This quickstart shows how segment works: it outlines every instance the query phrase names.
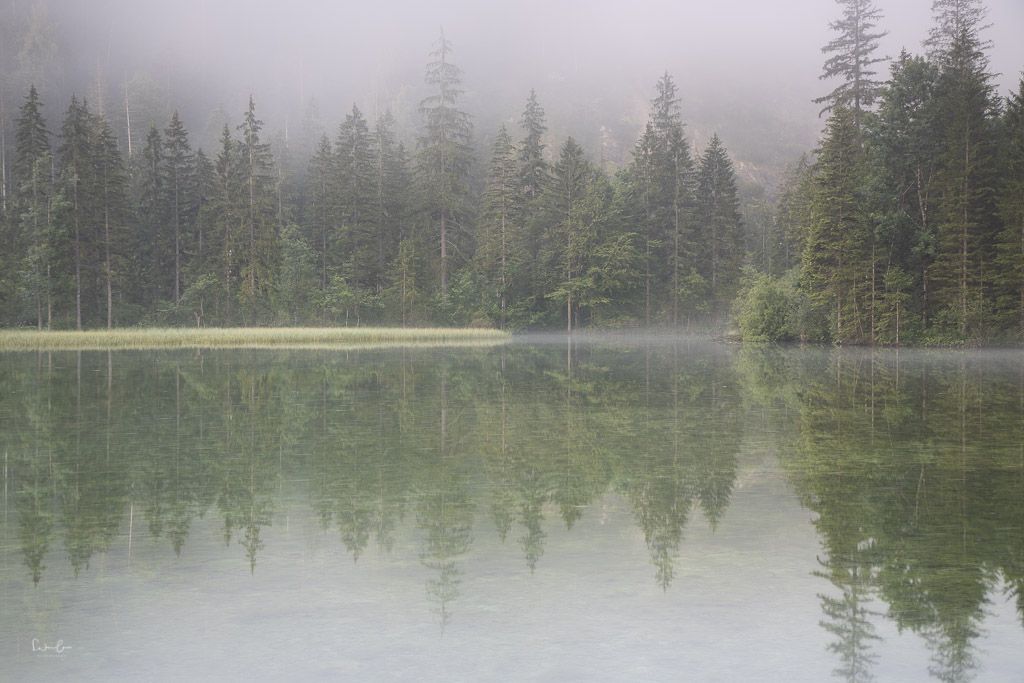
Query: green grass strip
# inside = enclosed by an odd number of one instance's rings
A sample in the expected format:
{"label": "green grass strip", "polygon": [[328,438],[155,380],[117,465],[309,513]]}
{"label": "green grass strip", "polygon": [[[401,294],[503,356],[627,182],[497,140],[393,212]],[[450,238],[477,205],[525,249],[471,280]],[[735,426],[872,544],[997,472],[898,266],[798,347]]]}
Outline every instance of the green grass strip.
{"label": "green grass strip", "polygon": [[491,329],[463,328],[325,327],[321,328],[123,328],[107,330],[69,331],[0,330],[0,351],[143,349],[204,348],[357,348],[414,346],[418,347],[486,345],[501,343],[510,338],[507,332]]}

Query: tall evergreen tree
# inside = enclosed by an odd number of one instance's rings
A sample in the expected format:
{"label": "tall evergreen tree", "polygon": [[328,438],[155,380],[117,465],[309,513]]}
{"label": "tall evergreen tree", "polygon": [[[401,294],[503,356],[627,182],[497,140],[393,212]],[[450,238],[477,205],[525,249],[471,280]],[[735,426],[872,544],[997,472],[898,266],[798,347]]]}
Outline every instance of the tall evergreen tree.
{"label": "tall evergreen tree", "polygon": [[697,236],[694,223],[695,173],[693,159],[684,133],[677,88],[671,75],[665,72],[656,85],[656,96],[652,101],[649,121],[634,149],[633,160],[627,174],[632,203],[632,213],[643,243],[644,302],[643,317],[645,324],[650,324],[656,317],[667,313],[673,325],[679,323],[683,298],[694,299],[687,292],[697,271]]}
{"label": "tall evergreen tree", "polygon": [[243,198],[246,194],[245,181],[242,175],[241,149],[238,141],[233,138],[229,127],[225,125],[221,134],[220,147],[214,166],[214,184],[211,199],[208,205],[210,216],[209,226],[215,230],[218,255],[213,259],[216,263],[220,292],[217,316],[222,325],[234,322],[232,302],[235,296],[238,267],[245,242],[241,237],[247,214]]}
{"label": "tall evergreen tree", "polygon": [[377,293],[381,295],[386,285],[389,266],[396,256],[408,210],[408,198],[411,190],[408,175],[407,162],[403,146],[396,140],[394,117],[387,110],[376,122],[374,127],[372,153],[374,164],[374,182],[376,197],[374,223],[376,235],[377,265]]}
{"label": "tall evergreen tree", "polygon": [[545,236],[546,270],[549,275],[547,290],[549,299],[564,302],[566,327],[571,334],[582,293],[584,272],[587,256],[593,245],[594,237],[586,220],[585,204],[588,188],[593,179],[594,169],[585,157],[582,148],[570,136],[561,148],[559,158],[553,167],[544,200],[546,228]]}
{"label": "tall evergreen tree", "polygon": [[163,138],[165,163],[164,168],[165,177],[164,186],[167,196],[166,202],[173,234],[174,273],[173,278],[173,301],[177,304],[181,298],[183,265],[182,261],[184,249],[183,240],[184,236],[189,233],[193,206],[194,182],[192,175],[194,164],[187,132],[176,110],[172,116]]}
{"label": "tall evergreen tree", "polygon": [[375,270],[377,247],[373,232],[374,210],[376,199],[371,142],[367,121],[356,105],[340,126],[335,148],[337,176],[336,194],[341,234],[342,253],[336,257],[336,262],[343,264],[342,275],[359,290],[375,289],[380,276]]}
{"label": "tall evergreen tree", "polygon": [[841,78],[841,83],[830,93],[814,101],[825,106],[821,113],[830,111],[838,106],[844,106],[852,110],[856,127],[860,130],[864,110],[872,105],[880,93],[881,84],[872,78],[876,73],[872,66],[887,59],[875,56],[881,38],[888,33],[875,31],[881,12],[871,0],[836,0],[843,8],[843,18],[830,23],[830,28],[840,34],[821,49],[823,53],[833,55],[826,60],[821,79]]}
{"label": "tall evergreen tree", "polygon": [[163,138],[156,126],[151,126],[146,136],[142,153],[138,157],[140,166],[133,175],[137,185],[136,193],[138,206],[140,260],[137,278],[142,286],[140,303],[166,300],[173,292],[173,274],[168,266],[173,262],[174,253],[172,235],[168,235],[166,179]]}
{"label": "tall evergreen tree", "polygon": [[271,172],[273,164],[269,146],[259,138],[264,123],[256,117],[254,99],[250,97],[248,108],[238,129],[240,136],[238,148],[238,165],[239,177],[244,187],[244,210],[242,215],[245,241],[240,270],[242,299],[246,304],[246,312],[252,321],[258,320],[274,282],[278,253],[278,236],[276,232],[274,198]]}
{"label": "tall evergreen tree", "polygon": [[125,287],[128,268],[127,260],[130,256],[129,217],[128,178],[116,138],[105,116],[96,116],[94,123],[94,144],[97,182],[97,199],[102,225],[101,239],[103,246],[102,250],[106,321],[107,329],[114,326],[114,295],[115,283],[119,289]]}
{"label": "tall evergreen tree", "polygon": [[83,270],[92,259],[92,249],[95,243],[94,226],[91,222],[94,218],[92,201],[95,188],[93,168],[93,152],[91,130],[91,115],[85,102],[72,97],[61,130],[61,144],[58,150],[61,166],[60,186],[67,199],[66,211],[62,217],[63,222],[71,237],[71,250],[70,259],[72,266],[75,329],[83,329],[83,289],[86,284],[83,280]]}
{"label": "tall evergreen tree", "polygon": [[1000,298],[1000,308],[1017,327],[1019,334],[1024,338],[1024,77],[1022,77],[1016,93],[1012,93],[1008,99],[1003,118],[1005,134],[1004,149],[1003,180],[1000,195],[1000,210],[1003,226],[999,239],[997,261],[998,269],[997,276]]}
{"label": "tall evergreen tree", "polygon": [[862,190],[864,183],[864,157],[853,111],[841,106],[834,109],[828,121],[816,164],[811,209],[811,220],[804,242],[801,282],[813,301],[828,312],[833,328],[833,338],[837,341],[866,341],[871,333],[865,315],[867,304],[865,290],[869,289],[873,275],[873,267],[868,258],[871,240]]}
{"label": "tall evergreen tree", "polygon": [[419,104],[424,118],[424,129],[419,141],[419,177],[423,187],[426,213],[438,224],[440,291],[442,302],[447,298],[449,274],[449,250],[450,232],[465,231],[468,209],[466,204],[467,178],[472,157],[470,144],[472,127],[469,115],[458,107],[461,96],[461,70],[451,62],[451,43],[446,39],[442,30],[435,50],[431,54],[432,60],[426,67],[426,82],[434,91]]}
{"label": "tall evergreen tree", "polygon": [[330,140],[324,134],[310,162],[310,168],[307,174],[307,181],[310,187],[309,194],[309,223],[308,238],[317,256],[318,266],[318,278],[321,295],[326,291],[329,275],[329,266],[328,261],[331,248],[329,242],[334,237],[334,155]]}
{"label": "tall evergreen tree", "polygon": [[965,338],[973,328],[984,324],[987,315],[985,299],[991,275],[995,239],[999,228],[995,200],[995,186],[997,182],[995,116],[998,109],[981,31],[984,11],[978,0],[936,0],[933,6],[936,25],[928,40],[939,68],[936,96],[938,118],[934,135],[939,144],[937,184],[936,255],[929,278],[934,284],[934,302],[944,308],[945,322]]}
{"label": "tall evergreen tree", "polygon": [[508,316],[508,308],[516,259],[518,230],[517,224],[520,217],[520,178],[521,162],[516,149],[506,129],[503,125],[495,138],[484,197],[483,213],[477,250],[477,262],[485,283],[488,294],[492,291],[497,292],[498,306],[497,320],[500,328],[505,329]]}
{"label": "tall evergreen tree", "polygon": [[912,278],[913,288],[919,292],[917,306],[923,314],[925,324],[930,306],[928,277],[935,250],[936,176],[939,147],[934,135],[937,118],[935,91],[938,75],[936,66],[923,57],[912,57],[904,50],[891,66],[891,76],[882,93],[877,114],[871,125],[869,144],[872,161],[884,176],[884,185],[892,189],[881,196],[881,211],[891,225],[887,261],[898,266]]}
{"label": "tall evergreen tree", "polygon": [[38,330],[43,328],[44,320],[44,302],[47,311],[46,324],[50,324],[49,290],[51,234],[52,162],[48,130],[42,112],[42,105],[35,86],[31,86],[16,121],[16,149],[12,171],[15,213],[11,223],[19,225],[7,247],[12,257],[19,255],[22,261],[20,271],[24,273],[21,285],[34,310]]}
{"label": "tall evergreen tree", "polygon": [[548,166],[544,156],[545,146],[543,137],[547,130],[544,111],[537,99],[535,90],[531,89],[529,96],[520,120],[520,125],[525,134],[519,149],[520,170],[519,174],[521,194],[526,202],[532,202],[540,196],[544,189],[544,185],[548,177]]}
{"label": "tall evergreen tree", "polygon": [[701,158],[698,176],[698,220],[703,237],[702,264],[702,274],[710,286],[714,297],[729,301],[735,296],[743,254],[742,226],[734,172],[732,163],[719,137],[716,133]]}

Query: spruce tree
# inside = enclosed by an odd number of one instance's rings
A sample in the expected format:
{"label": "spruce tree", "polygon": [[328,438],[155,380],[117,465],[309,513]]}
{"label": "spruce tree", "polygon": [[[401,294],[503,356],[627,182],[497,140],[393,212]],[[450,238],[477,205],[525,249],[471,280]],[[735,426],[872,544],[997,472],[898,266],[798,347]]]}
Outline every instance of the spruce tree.
{"label": "spruce tree", "polygon": [[394,119],[390,112],[385,112],[376,122],[374,127],[372,151],[374,168],[375,212],[373,223],[376,234],[376,245],[377,293],[381,294],[386,286],[390,264],[397,255],[398,245],[402,237],[403,226],[408,214],[410,185],[404,147],[396,140]]}
{"label": "spruce tree", "polygon": [[735,294],[743,258],[742,226],[734,172],[732,163],[719,137],[716,133],[701,158],[697,186],[698,223],[702,233],[702,274],[710,286],[712,296],[723,302],[730,301]]}
{"label": "spruce tree", "polygon": [[187,132],[176,110],[164,132],[164,187],[167,194],[166,204],[173,233],[174,272],[173,277],[173,301],[177,304],[181,298],[183,265],[182,261],[184,249],[183,240],[185,235],[190,232],[190,225],[194,193],[192,172],[193,166],[192,152]]}
{"label": "spruce tree", "polygon": [[842,82],[830,93],[814,101],[825,106],[821,113],[828,112],[838,106],[844,106],[852,110],[856,127],[860,130],[865,109],[871,106],[880,93],[881,84],[872,78],[876,73],[872,67],[887,58],[875,56],[881,38],[888,33],[875,31],[881,12],[871,0],[836,0],[843,8],[843,18],[830,23],[830,28],[839,35],[822,48],[823,53],[833,55],[825,61],[821,80],[840,78]]}
{"label": "spruce tree", "polygon": [[653,124],[649,122],[634,149],[631,175],[636,199],[639,203],[637,217],[643,242],[644,320],[644,325],[650,325],[652,308],[652,289],[655,269],[655,252],[663,243],[660,237],[664,226],[660,224],[661,195],[658,185],[659,176],[658,143]]}
{"label": "spruce tree", "polygon": [[128,229],[130,211],[128,193],[128,178],[116,138],[104,116],[97,116],[94,122],[94,143],[97,183],[97,198],[102,228],[101,232],[106,322],[108,330],[114,325],[114,295],[115,283],[119,290],[125,288],[131,254]]}
{"label": "spruce tree", "polygon": [[645,324],[650,324],[656,316],[667,314],[674,325],[680,321],[682,301],[690,276],[696,275],[698,246],[694,220],[695,172],[693,160],[684,131],[677,88],[671,74],[665,73],[656,83],[656,97],[652,100],[649,121],[634,149],[633,160],[627,172],[630,206],[629,211],[641,237],[644,290],[643,317]]}
{"label": "spruce tree", "polygon": [[933,134],[938,143],[936,257],[931,266],[929,278],[934,284],[934,302],[942,307],[945,323],[962,337],[968,336],[972,329],[986,323],[986,289],[991,288],[984,269],[991,270],[998,225],[995,197],[998,170],[994,163],[996,157],[995,114],[998,109],[981,34],[984,11],[976,0],[936,0],[933,6],[936,21],[928,43],[939,66],[939,76],[936,88],[937,121]]}
{"label": "spruce tree", "polygon": [[250,96],[248,108],[238,129],[240,136],[238,148],[238,173],[244,189],[242,217],[245,243],[243,248],[240,268],[241,286],[240,292],[250,320],[256,322],[264,311],[260,311],[268,302],[269,293],[273,286],[278,256],[278,236],[275,229],[272,176],[273,161],[268,145],[260,140],[263,122],[256,117],[254,99]]}
{"label": "spruce tree", "polygon": [[521,197],[521,219],[526,239],[527,252],[522,277],[527,288],[521,295],[535,312],[540,312],[545,305],[544,273],[540,272],[540,252],[543,234],[540,220],[543,198],[550,175],[550,168],[545,156],[544,136],[547,130],[544,111],[537,100],[535,90],[531,91],[519,121],[524,138],[518,146],[520,165],[519,190]]}
{"label": "spruce tree", "polygon": [[191,261],[194,267],[186,270],[193,270],[192,280],[196,279],[206,269],[209,249],[207,243],[209,239],[207,227],[204,221],[206,209],[212,198],[215,185],[215,170],[214,165],[202,149],[198,149],[193,156],[193,164],[190,173],[194,193],[192,199],[193,233],[189,241],[191,245]]}
{"label": "spruce tree", "polygon": [[864,157],[853,111],[840,105],[834,109],[827,123],[816,165],[812,192],[811,219],[804,242],[801,283],[811,300],[829,314],[833,338],[836,342],[868,340],[871,331],[863,315],[867,309],[866,290],[870,289],[873,267],[867,255],[871,241],[862,193],[864,170]]}
{"label": "spruce tree", "polygon": [[593,179],[594,169],[585,157],[582,148],[569,136],[561,149],[559,157],[552,169],[544,199],[544,212],[546,227],[544,237],[545,261],[547,277],[547,298],[564,303],[567,332],[572,333],[583,287],[584,267],[594,240],[586,220],[586,201],[588,189]]}
{"label": "spruce tree", "polygon": [[1016,93],[1012,93],[1007,101],[1003,117],[1004,131],[1004,152],[1003,179],[1000,194],[1000,212],[1003,223],[1003,228],[999,238],[996,275],[1000,296],[1000,308],[1017,329],[1019,335],[1024,339],[1024,78],[1022,78]]}
{"label": "spruce tree", "polygon": [[461,75],[461,70],[450,61],[452,49],[442,30],[436,49],[431,53],[432,61],[427,65],[425,81],[434,91],[421,101],[420,109],[424,117],[424,129],[419,141],[418,169],[426,212],[438,227],[440,291],[442,302],[447,298],[449,274],[449,241],[453,232],[465,231],[468,211],[467,202],[467,178],[472,157],[471,142],[472,127],[469,115],[459,108]]}
{"label": "spruce tree", "polygon": [[186,240],[186,258],[183,276],[184,280],[181,305],[190,311],[197,327],[202,327],[206,319],[206,301],[216,297],[218,280],[217,250],[213,247],[216,241],[213,210],[217,183],[215,166],[201,148],[192,155],[192,166],[189,171],[192,195],[189,209],[192,229]]}
{"label": "spruce tree", "polygon": [[166,300],[173,292],[173,271],[167,266],[173,262],[173,235],[168,234],[166,178],[163,139],[156,126],[151,126],[146,136],[142,153],[138,157],[140,165],[133,176],[137,184],[136,196],[139,209],[139,259],[137,278],[141,285],[141,304],[151,304],[159,300]]}
{"label": "spruce tree", "polygon": [[356,105],[340,126],[335,146],[338,215],[341,229],[340,242],[342,253],[335,255],[336,262],[344,264],[342,275],[360,292],[375,288],[380,275],[376,270],[377,245],[373,233],[373,221],[376,196],[370,135],[366,120]]}
{"label": "spruce tree", "polygon": [[222,324],[229,324],[235,321],[232,304],[236,293],[238,269],[245,241],[241,232],[247,213],[244,202],[245,184],[242,174],[241,150],[238,141],[233,138],[229,128],[226,124],[221,133],[220,146],[214,166],[214,184],[211,199],[208,205],[211,218],[209,227],[214,228],[217,251],[216,261],[220,292],[217,316]]}
{"label": "spruce tree", "polygon": [[923,323],[928,323],[930,285],[928,277],[935,250],[935,218],[938,193],[936,189],[936,171],[939,148],[935,135],[938,110],[935,95],[938,71],[935,65],[923,57],[911,56],[904,50],[891,67],[891,75],[882,93],[877,114],[871,124],[869,150],[872,162],[884,177],[884,185],[889,190],[881,193],[879,209],[891,225],[888,261],[900,266],[912,279],[914,289],[918,294],[915,306],[923,315]]}
{"label": "spruce tree", "polygon": [[329,275],[329,255],[331,251],[330,242],[334,236],[333,222],[335,205],[334,184],[334,155],[330,140],[323,134],[311,160],[307,178],[310,202],[308,238],[316,254],[318,265],[318,281],[321,294],[326,292]]}
{"label": "spruce tree", "polygon": [[24,273],[21,285],[34,309],[37,329],[42,329],[44,322],[44,302],[49,312],[49,285],[51,238],[50,202],[53,194],[51,175],[52,162],[48,130],[42,112],[42,105],[35,87],[31,86],[16,121],[16,149],[12,173],[15,214],[9,221],[18,226],[14,238],[8,246],[10,256],[19,255],[22,261],[20,271]]}
{"label": "spruce tree", "polygon": [[520,167],[519,176],[521,194],[527,203],[532,202],[542,194],[548,175],[548,166],[544,156],[545,145],[542,139],[547,130],[544,111],[537,99],[535,90],[531,89],[529,96],[520,120],[520,125],[524,132],[524,136],[518,150]]}
{"label": "spruce tree", "polygon": [[487,293],[496,292],[498,301],[497,320],[500,328],[504,329],[507,323],[509,298],[511,293],[514,268],[520,204],[521,161],[506,129],[503,125],[495,138],[483,201],[483,213],[477,249],[477,265],[485,283]]}
{"label": "spruce tree", "polygon": [[91,116],[87,104],[73,96],[68,108],[61,130],[61,144],[58,150],[61,168],[60,187],[66,198],[65,210],[61,217],[64,227],[71,236],[71,249],[70,258],[73,275],[72,287],[75,328],[79,330],[83,329],[83,290],[86,284],[83,278],[83,272],[93,260],[92,250],[95,245],[93,204],[95,183],[91,129]]}

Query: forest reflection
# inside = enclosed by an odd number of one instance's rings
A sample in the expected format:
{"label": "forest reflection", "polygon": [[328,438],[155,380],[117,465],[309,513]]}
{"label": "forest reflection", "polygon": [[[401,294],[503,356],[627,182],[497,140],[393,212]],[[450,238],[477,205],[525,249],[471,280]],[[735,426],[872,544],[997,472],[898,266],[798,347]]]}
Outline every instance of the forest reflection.
{"label": "forest reflection", "polygon": [[608,494],[625,500],[646,545],[655,583],[670,592],[688,524],[743,524],[727,515],[746,442],[770,443],[800,503],[813,512],[822,552],[806,568],[820,577],[821,622],[842,679],[870,680],[883,619],[923,637],[932,654],[931,674],[942,680],[966,680],[975,672],[988,605],[1007,590],[1024,619],[1024,362],[1014,354],[913,353],[726,347],[696,342],[621,345],[516,344],[496,349],[332,352],[258,351],[13,354],[0,355],[0,414],[8,527],[33,583],[46,585],[48,564],[67,561],[76,577],[116,543],[129,547],[149,535],[186,554],[191,526],[201,516],[218,520],[226,546],[249,572],[258,572],[265,531],[296,496],[356,561],[372,547],[386,557],[407,550],[395,537],[415,536],[414,558],[429,574],[423,589],[443,625],[453,618],[477,535],[496,534],[531,572],[543,567],[547,534],[554,523],[570,530]]}
{"label": "forest reflection", "polygon": [[193,520],[212,511],[222,518],[225,544],[239,544],[253,573],[264,545],[260,531],[272,523],[283,481],[305,482],[307,499],[324,528],[334,528],[354,560],[372,543],[389,552],[397,527],[410,522],[420,534],[420,561],[437,573],[427,586],[444,620],[460,583],[459,558],[470,550],[477,519],[485,515],[500,538],[519,544],[524,563],[534,571],[544,554],[546,516],[556,516],[570,530],[596,499],[613,490],[628,498],[649,547],[658,583],[667,590],[688,517],[697,505],[713,525],[722,517],[736,473],[741,404],[727,353],[685,363],[682,348],[603,352],[581,347],[570,361],[562,347],[517,348],[451,353],[429,351],[329,353],[310,352],[101,353],[7,354],[0,375],[8,483],[13,496],[24,563],[38,584],[60,538],[76,575],[117,539],[145,530],[182,553]]}
{"label": "forest reflection", "polygon": [[822,547],[817,573],[827,584],[819,595],[823,627],[832,639],[828,647],[838,659],[835,675],[850,681],[870,681],[876,660],[877,626],[882,616],[924,638],[932,654],[929,674],[942,681],[970,680],[981,662],[977,642],[985,633],[982,624],[994,599],[1006,593],[1015,598],[1019,618],[1024,619],[1024,361],[1018,352],[890,352],[836,351],[826,354],[802,354],[769,348],[743,350],[736,366],[755,401],[776,409],[768,412],[789,425],[777,430],[781,462],[803,505],[816,513],[815,523]]}

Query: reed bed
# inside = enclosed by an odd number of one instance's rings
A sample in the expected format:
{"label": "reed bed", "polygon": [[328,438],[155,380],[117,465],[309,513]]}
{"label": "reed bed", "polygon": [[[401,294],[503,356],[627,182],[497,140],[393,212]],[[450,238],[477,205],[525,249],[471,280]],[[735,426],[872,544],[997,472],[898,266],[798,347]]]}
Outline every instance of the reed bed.
{"label": "reed bed", "polygon": [[0,330],[0,351],[59,350],[171,349],[178,348],[358,348],[415,346],[424,347],[485,345],[501,343],[509,339],[508,333],[499,330],[472,328],[327,327],[323,328],[122,328],[107,330],[67,331]]}

